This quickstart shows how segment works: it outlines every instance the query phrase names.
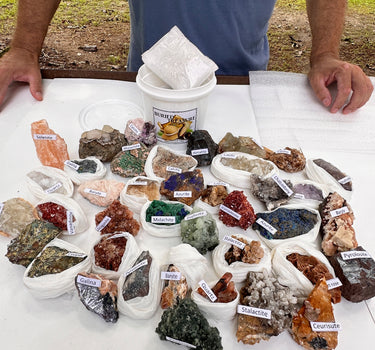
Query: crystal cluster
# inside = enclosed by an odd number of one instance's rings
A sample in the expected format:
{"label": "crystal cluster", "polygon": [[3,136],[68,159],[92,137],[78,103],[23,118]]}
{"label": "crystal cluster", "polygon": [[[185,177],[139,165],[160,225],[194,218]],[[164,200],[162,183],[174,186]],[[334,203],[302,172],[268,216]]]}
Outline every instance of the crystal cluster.
{"label": "crystal cluster", "polygon": [[230,249],[225,253],[225,259],[229,265],[235,262],[240,261],[245,263],[254,264],[258,264],[264,256],[264,251],[259,241],[252,240],[250,243],[246,240],[240,237],[233,236],[231,237],[245,244],[245,248],[241,249],[233,244]]}
{"label": "crystal cluster", "polygon": [[158,200],[160,198],[160,194],[159,190],[160,188],[160,184],[155,180],[143,178],[141,178],[137,181],[132,183],[128,183],[126,190],[126,194],[128,195],[147,198],[150,201],[154,200]]}
{"label": "crystal cluster", "polygon": [[271,161],[280,169],[286,172],[291,173],[302,171],[305,167],[306,163],[306,159],[301,151],[299,150],[287,147],[282,151],[278,152],[274,152],[269,155],[267,159]]}
{"label": "crystal cluster", "polygon": [[[39,217],[42,219],[51,223],[62,230],[67,230],[67,209],[61,205],[53,202],[45,202],[37,205],[36,209]],[[73,222],[75,221],[74,215],[72,218]]]}
{"label": "crystal cluster", "polygon": [[299,183],[301,184],[295,184],[292,188],[293,192],[296,193],[301,194],[306,199],[310,199],[318,201],[323,201],[323,199],[324,199],[322,190],[316,187],[315,185],[311,184],[305,184]]}
{"label": "crystal cluster", "polygon": [[206,189],[202,192],[201,196],[201,200],[206,203],[212,206],[213,207],[217,206],[223,203],[228,194],[228,192],[225,186],[221,185],[208,185]]}
{"label": "crystal cluster", "polygon": [[[338,181],[345,178],[347,175],[330,163],[322,159],[314,159],[313,161],[316,165],[320,167],[330,174],[336,181]],[[352,182],[350,181],[343,184],[339,182],[342,187],[346,190],[348,191],[352,191]]]}
{"label": "crystal cluster", "polygon": [[117,272],[122,261],[122,258],[125,252],[127,241],[126,237],[117,237],[113,238],[110,236],[103,236],[100,240],[94,247],[95,265],[104,269]]}
{"label": "crystal cluster", "polygon": [[231,133],[229,131],[219,143],[219,153],[229,152],[233,152],[233,151],[246,153],[254,155],[261,158],[266,158],[266,150],[264,149],[255,142],[253,138],[249,137],[244,137],[240,136],[236,137]]}
{"label": "crystal cluster", "polygon": [[[214,302],[221,303],[228,303],[236,299],[237,295],[237,291],[236,291],[234,282],[232,281],[231,280],[233,276],[229,271],[222,276],[219,280],[211,289],[217,298]],[[207,295],[204,290],[200,287],[197,290],[198,294],[208,299],[209,299]]]}

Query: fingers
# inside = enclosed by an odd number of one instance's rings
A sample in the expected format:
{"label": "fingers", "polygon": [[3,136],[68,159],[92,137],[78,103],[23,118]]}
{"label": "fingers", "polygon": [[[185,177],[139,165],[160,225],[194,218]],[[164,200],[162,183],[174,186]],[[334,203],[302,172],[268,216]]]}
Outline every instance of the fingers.
{"label": "fingers", "polygon": [[328,88],[326,87],[330,84],[323,78],[325,77],[321,74],[317,75],[309,74],[310,84],[314,92],[317,97],[323,104],[323,105],[327,107],[331,105],[332,101],[332,97]]}
{"label": "fingers", "polygon": [[337,94],[333,104],[330,110],[333,113],[335,113],[345,105],[351,93],[352,89],[351,66],[347,63],[343,63],[345,64],[339,66],[334,74],[335,79],[337,83]]}
{"label": "fingers", "polygon": [[30,88],[30,92],[35,99],[39,101],[42,101],[43,99],[42,88],[42,82],[40,73],[39,72],[36,74],[32,74],[29,79]]}

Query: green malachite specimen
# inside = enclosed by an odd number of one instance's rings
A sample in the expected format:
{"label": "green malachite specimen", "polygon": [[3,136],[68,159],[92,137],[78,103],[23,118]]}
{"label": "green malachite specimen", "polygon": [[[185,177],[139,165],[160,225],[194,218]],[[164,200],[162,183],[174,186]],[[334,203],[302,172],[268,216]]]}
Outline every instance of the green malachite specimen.
{"label": "green malachite specimen", "polygon": [[180,301],[175,307],[167,309],[163,314],[156,330],[159,335],[160,339],[164,340],[168,337],[194,346],[198,349],[205,350],[216,350],[223,349],[221,342],[221,337],[217,328],[210,326],[206,318],[203,316],[198,307],[193,300],[187,298]]}
{"label": "green malachite specimen", "polygon": [[32,278],[50,274],[56,274],[64,271],[76,265],[81,262],[87,258],[87,256],[82,257],[78,257],[66,256],[69,252],[68,250],[54,246],[49,246],[44,249],[40,255],[40,256],[35,259],[28,273],[28,277]]}
{"label": "green malachite specimen", "polygon": [[12,263],[22,265],[26,267],[31,263],[47,244],[61,233],[61,230],[52,224],[41,220],[35,220],[26,227],[19,236],[12,240],[8,247],[6,256]]}
{"label": "green malachite specimen", "polygon": [[[157,200],[153,200],[149,206],[146,211],[146,221],[151,223],[151,216],[175,216],[175,224],[179,224],[184,217],[189,213],[185,208],[183,204],[179,203],[168,203]],[[162,225],[172,225],[170,224],[159,224]]]}

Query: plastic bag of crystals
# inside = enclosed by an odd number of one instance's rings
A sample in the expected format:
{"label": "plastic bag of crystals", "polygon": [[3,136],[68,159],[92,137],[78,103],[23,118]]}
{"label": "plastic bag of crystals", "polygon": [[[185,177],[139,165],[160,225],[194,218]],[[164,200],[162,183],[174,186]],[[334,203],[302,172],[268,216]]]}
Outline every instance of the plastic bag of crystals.
{"label": "plastic bag of crystals", "polygon": [[217,65],[209,58],[203,55],[198,48],[185,37],[178,27],[175,26],[148,50],[142,54],[142,60],[153,72],[174,89],[187,89],[200,86],[205,81],[218,69]]}

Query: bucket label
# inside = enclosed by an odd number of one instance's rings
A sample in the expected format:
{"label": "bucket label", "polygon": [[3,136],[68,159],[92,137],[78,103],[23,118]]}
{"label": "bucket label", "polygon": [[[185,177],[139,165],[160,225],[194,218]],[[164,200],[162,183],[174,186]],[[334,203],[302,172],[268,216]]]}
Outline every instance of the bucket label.
{"label": "bucket label", "polygon": [[153,118],[157,131],[157,136],[160,140],[165,141],[186,141],[186,135],[195,131],[196,126],[197,112],[197,108],[189,110],[183,111],[168,111],[159,109],[154,107],[153,110]]}

